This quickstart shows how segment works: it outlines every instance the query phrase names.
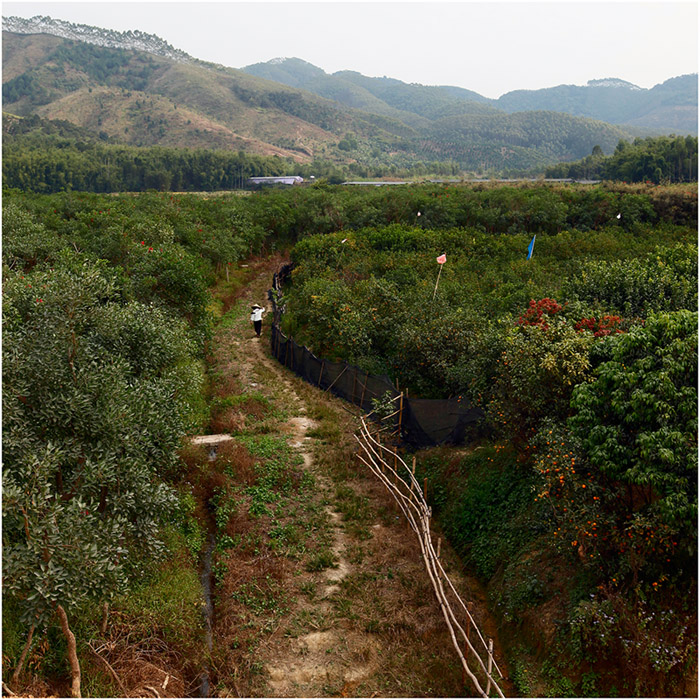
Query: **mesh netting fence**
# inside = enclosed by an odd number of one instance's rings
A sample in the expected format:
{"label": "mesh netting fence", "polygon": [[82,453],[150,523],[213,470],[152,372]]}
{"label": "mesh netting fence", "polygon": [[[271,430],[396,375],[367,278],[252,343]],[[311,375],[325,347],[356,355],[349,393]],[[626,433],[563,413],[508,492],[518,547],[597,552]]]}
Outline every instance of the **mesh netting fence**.
{"label": "mesh netting fence", "polygon": [[[279,327],[281,312],[275,302],[275,295],[271,289],[269,296],[273,306],[273,322],[271,330],[271,350],[276,359],[311,384],[336,395],[361,408],[364,414],[374,409],[372,399],[398,398],[399,411],[394,417],[396,429],[403,442],[418,448],[446,444],[462,444],[467,436],[474,432],[484,415],[481,409],[473,407],[464,399],[424,399],[404,397],[387,376],[369,374],[357,366],[342,362],[335,362],[315,356],[308,348],[297,343],[283,334]],[[278,281],[276,276],[274,281],[276,289]]]}

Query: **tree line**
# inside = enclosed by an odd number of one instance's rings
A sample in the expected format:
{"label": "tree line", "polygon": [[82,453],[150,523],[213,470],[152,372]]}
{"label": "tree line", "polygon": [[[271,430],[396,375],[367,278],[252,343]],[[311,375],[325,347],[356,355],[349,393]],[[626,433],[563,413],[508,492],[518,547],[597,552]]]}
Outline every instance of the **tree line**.
{"label": "tree line", "polygon": [[[492,173],[506,171],[513,174],[527,170],[540,172],[550,155],[533,148],[528,129],[514,139],[505,155],[500,146],[486,144],[469,146],[442,138],[402,142],[391,158],[377,150],[365,153],[355,137],[340,140],[339,149],[356,149],[360,158],[358,162],[341,164],[319,156],[309,163],[300,164],[291,159],[220,150],[128,146],[112,142],[106,133],[92,134],[64,122],[43,120],[36,116],[19,119],[4,115],[3,182],[5,187],[41,193],[75,190],[96,192],[145,191],[214,191],[246,188],[248,177],[299,174],[307,178],[326,179],[333,185],[349,179],[393,177],[461,177],[467,159],[475,168]],[[547,178],[607,180],[629,182],[697,182],[697,136],[638,139],[633,144],[620,140],[612,156],[605,156],[600,146],[594,147],[591,155],[575,163],[565,163],[545,169]]]}
{"label": "tree line", "polygon": [[577,162],[563,163],[547,168],[544,176],[553,178],[612,180],[628,182],[676,183],[685,182],[696,182],[698,178],[698,137],[688,136],[674,136],[639,138],[631,142],[620,140],[612,156],[605,156],[602,149],[598,146],[593,149],[590,155]]}

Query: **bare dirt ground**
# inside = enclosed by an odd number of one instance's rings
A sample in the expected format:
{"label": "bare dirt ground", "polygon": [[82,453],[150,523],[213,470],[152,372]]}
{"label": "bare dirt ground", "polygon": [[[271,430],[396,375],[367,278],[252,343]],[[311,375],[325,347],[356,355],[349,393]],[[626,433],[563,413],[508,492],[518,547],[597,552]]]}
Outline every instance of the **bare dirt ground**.
{"label": "bare dirt ground", "polygon": [[[262,697],[454,697],[471,695],[422,564],[416,540],[385,492],[356,458],[357,446],[353,436],[358,424],[352,407],[304,382],[274,360],[269,353],[269,317],[265,318],[263,338],[255,339],[247,311],[253,302],[264,304],[273,269],[261,264],[253,281],[229,308],[213,346],[217,380],[230,389],[268,403],[265,415],[229,414],[233,435],[255,433],[284,439],[305,479],[313,481],[314,487],[300,498],[282,501],[271,520],[237,513],[233,535],[257,541],[257,546],[226,551],[226,572],[219,582],[215,609],[212,695]],[[475,580],[462,574],[459,562],[449,548],[443,546],[443,556],[450,574],[465,600],[474,601],[474,614],[487,635],[496,638],[496,661],[507,676],[493,625],[486,611],[486,599]],[[291,538],[294,544],[279,548],[270,547],[270,534],[281,530],[305,534]]]}

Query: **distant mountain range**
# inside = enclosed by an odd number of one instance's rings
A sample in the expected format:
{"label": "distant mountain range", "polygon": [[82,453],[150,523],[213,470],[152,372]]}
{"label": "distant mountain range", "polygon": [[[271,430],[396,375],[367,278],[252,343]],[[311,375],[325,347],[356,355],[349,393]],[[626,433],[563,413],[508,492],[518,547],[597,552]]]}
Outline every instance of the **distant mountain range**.
{"label": "distant mountain range", "polygon": [[[697,134],[698,102],[698,74],[672,78],[648,90],[617,78],[590,80],[586,86],[565,85],[537,90],[518,90],[507,93],[495,100],[486,98],[473,91],[451,86],[429,87],[406,83],[390,78],[369,78],[351,71],[340,71],[331,75],[299,58],[278,59],[243,67],[245,72],[309,91],[360,109],[396,115],[395,109],[414,112],[433,119],[463,113],[488,113],[488,108],[509,113],[529,111],[553,111],[631,127],[644,127],[666,133]],[[424,99],[431,107],[420,106]]]}
{"label": "distant mountain range", "polygon": [[106,138],[129,144],[238,150],[308,162],[317,159],[349,165],[359,173],[374,168],[451,160],[459,169],[479,173],[517,173],[541,171],[549,164],[588,156],[596,144],[609,154],[621,139],[664,133],[697,134],[697,75],[675,77],[649,90],[615,79],[590,81],[587,86],[560,86],[543,90],[511,92],[494,101],[460,87],[411,85],[391,78],[371,78],[349,70],[331,74],[298,58],[276,59],[239,70],[201,61],[176,49],[154,35],[137,32],[118,32],[41,17],[31,19],[3,18],[3,110],[16,115],[65,120]]}

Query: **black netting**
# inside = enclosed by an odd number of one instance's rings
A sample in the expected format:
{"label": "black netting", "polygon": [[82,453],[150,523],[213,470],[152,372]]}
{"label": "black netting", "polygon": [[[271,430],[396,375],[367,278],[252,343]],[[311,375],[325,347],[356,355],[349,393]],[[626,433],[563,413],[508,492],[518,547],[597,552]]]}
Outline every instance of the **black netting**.
{"label": "black netting", "polygon": [[367,413],[373,409],[372,400],[382,398],[389,392],[399,413],[395,418],[396,427],[400,426],[402,439],[407,443],[416,447],[431,446],[441,444],[462,444],[470,429],[474,428],[484,416],[482,411],[469,405],[467,401],[454,399],[440,400],[399,398],[399,393],[387,376],[368,375],[364,370],[343,362],[334,362],[317,357],[308,349],[285,337],[277,324],[273,324],[271,330],[271,350],[276,359],[311,384],[322,390],[326,390],[360,407]]}

